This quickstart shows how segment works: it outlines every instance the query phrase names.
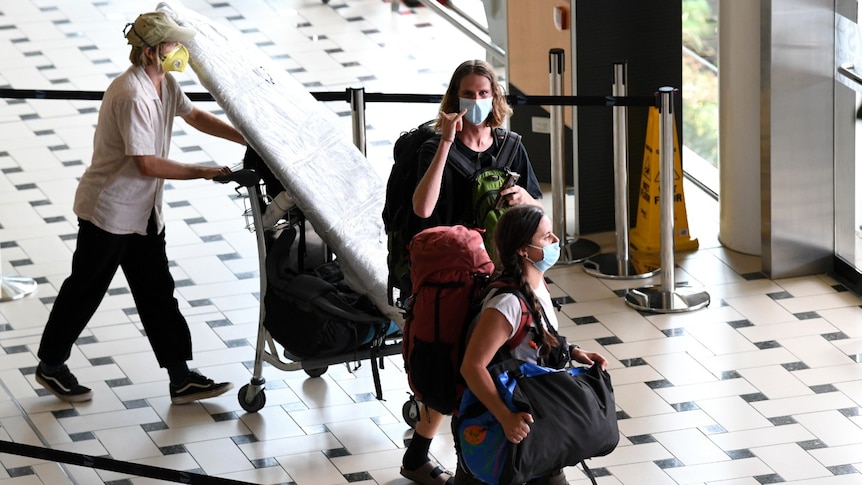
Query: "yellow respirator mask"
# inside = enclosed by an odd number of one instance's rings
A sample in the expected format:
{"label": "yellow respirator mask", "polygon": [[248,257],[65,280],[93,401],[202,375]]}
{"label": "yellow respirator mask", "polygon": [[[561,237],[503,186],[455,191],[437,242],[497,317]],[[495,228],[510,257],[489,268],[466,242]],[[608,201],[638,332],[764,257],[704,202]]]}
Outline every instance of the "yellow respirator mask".
{"label": "yellow respirator mask", "polygon": [[159,56],[162,62],[161,64],[163,72],[168,72],[172,71],[181,72],[185,69],[189,61],[189,52],[185,46],[179,43],[171,52]]}

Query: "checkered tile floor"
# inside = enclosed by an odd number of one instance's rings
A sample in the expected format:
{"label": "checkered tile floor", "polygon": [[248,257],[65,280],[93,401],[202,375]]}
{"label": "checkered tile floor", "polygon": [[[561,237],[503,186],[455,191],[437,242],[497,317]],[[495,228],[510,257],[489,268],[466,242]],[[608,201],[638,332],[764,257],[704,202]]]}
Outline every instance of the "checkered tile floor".
{"label": "checkered tile floor", "polygon": [[[258,413],[243,412],[234,393],[194,405],[170,406],[167,377],[157,366],[139,324],[136,310],[122,275],[117,276],[100,309],[77,344],[68,365],[96,394],[91,402],[73,405],[58,401],[34,382],[36,345],[57,289],[68,273],[77,230],[71,205],[77,178],[89,161],[97,101],[0,100],[0,243],[3,274],[31,278],[39,284],[34,295],[0,304],[0,440],[264,484],[408,483],[398,473],[405,440],[412,435],[400,412],[408,390],[399,356],[389,357],[381,373],[385,401],[375,400],[369,364],[352,372],[344,365],[331,366],[320,379],[267,366],[267,405]],[[862,300],[825,275],[776,280],[762,277],[759,258],[731,252],[718,244],[716,207],[693,189],[686,188],[692,234],[700,240],[700,250],[677,256],[676,280],[710,293],[711,305],[695,312],[656,314],[636,312],[621,297],[625,289],[659,282],[604,279],[587,275],[580,265],[559,266],[548,272],[553,293],[562,303],[562,331],[572,341],[608,356],[616,394],[622,442],[611,455],[590,460],[601,484],[750,484],[779,483],[862,484]],[[338,91],[362,85],[370,93],[441,93],[453,68],[465,58],[484,57],[484,52],[425,8],[393,10],[382,0],[250,0],[210,2],[195,0],[185,4],[247,36],[312,91]],[[193,366],[216,379],[233,381],[238,388],[249,381],[254,356],[258,305],[258,265],[254,235],[245,230],[242,201],[230,186],[195,181],[171,183],[165,194],[169,251],[181,306],[191,325],[195,346]],[[157,5],[139,0],[8,0],[0,4],[0,86],[21,89],[101,90],[128,64],[122,26]],[[146,478],[0,453],[0,483],[33,484],[155,483]],[[368,157],[382,178],[389,172],[392,143],[399,132],[434,116],[436,105],[368,106]],[[243,150],[187,129],[180,123],[173,139],[174,159],[232,165],[241,160]],[[447,431],[433,441],[432,454],[446,466],[455,467],[451,436]],[[346,137],[351,136],[347,105],[329,102],[342,117]],[[580,469],[568,468],[565,475],[572,484],[588,483]],[[187,91],[203,91],[192,73],[180,75]]]}

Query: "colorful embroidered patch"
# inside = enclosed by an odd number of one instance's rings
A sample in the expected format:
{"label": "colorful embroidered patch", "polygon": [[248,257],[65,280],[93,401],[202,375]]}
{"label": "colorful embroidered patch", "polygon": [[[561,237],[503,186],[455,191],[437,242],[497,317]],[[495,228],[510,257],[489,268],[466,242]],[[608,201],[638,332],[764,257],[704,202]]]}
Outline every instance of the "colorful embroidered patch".
{"label": "colorful embroidered patch", "polygon": [[487,431],[485,427],[478,425],[472,425],[465,428],[463,432],[465,441],[471,445],[475,446],[480,444],[486,439]]}

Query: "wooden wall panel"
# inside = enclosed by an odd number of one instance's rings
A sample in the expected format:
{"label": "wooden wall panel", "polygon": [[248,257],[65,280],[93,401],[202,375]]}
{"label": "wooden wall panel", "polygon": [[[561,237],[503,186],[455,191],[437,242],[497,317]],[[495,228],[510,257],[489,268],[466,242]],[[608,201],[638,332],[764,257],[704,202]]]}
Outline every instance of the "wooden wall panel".
{"label": "wooden wall panel", "polygon": [[[572,95],[572,80],[571,30],[569,25],[563,30],[558,30],[554,24],[554,7],[564,7],[569,21],[571,19],[570,4],[569,0],[509,0],[507,5],[508,19],[508,67],[509,83],[517,87],[518,91],[527,95],[550,95],[550,78],[549,53],[552,48],[562,48],[565,52],[565,61],[563,79],[563,95]],[[571,127],[572,111],[570,107],[563,112],[566,126]]]}
{"label": "wooden wall panel", "polygon": [[[577,96],[606,96],[612,93],[614,61],[626,61],[628,66],[628,95],[633,96],[650,96],[661,86],[671,86],[680,89],[675,98],[678,133],[681,141],[681,98],[682,94],[681,63],[682,25],[681,2],[660,0],[507,0],[508,18],[509,89],[512,94],[549,95],[548,51],[555,46],[565,49],[564,95],[574,94],[570,83],[576,74]],[[612,109],[607,107],[583,107],[578,109],[578,134],[572,134],[570,108],[565,111],[565,153],[566,186],[572,186],[573,137],[577,135],[579,219],[580,233],[587,234],[615,229]],[[550,116],[544,107],[516,106],[510,127],[523,135],[526,148],[540,182],[550,182],[550,135],[532,132],[531,118]],[[637,195],[643,156],[647,108],[629,108],[629,200],[632,219],[636,213]],[[553,25],[553,8],[565,5],[569,11],[569,28],[562,32]],[[573,44],[577,52],[570,52]]]}

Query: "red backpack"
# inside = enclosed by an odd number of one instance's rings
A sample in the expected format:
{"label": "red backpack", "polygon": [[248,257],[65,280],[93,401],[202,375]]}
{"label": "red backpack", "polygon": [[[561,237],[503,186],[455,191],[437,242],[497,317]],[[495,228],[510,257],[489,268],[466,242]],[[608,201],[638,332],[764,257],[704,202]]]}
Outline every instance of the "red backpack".
{"label": "red backpack", "polygon": [[417,400],[429,407],[448,415],[458,408],[465,385],[460,375],[460,359],[466,339],[465,331],[482,304],[479,300],[494,270],[494,266],[485,248],[481,232],[460,225],[434,227],[421,231],[411,241],[409,247],[412,294],[408,302],[408,309],[405,321],[402,352],[409,385]]}
{"label": "red backpack", "polygon": [[[470,326],[480,312],[484,298],[491,288],[521,294],[504,281],[496,281],[489,284],[494,266],[485,248],[482,233],[478,230],[458,225],[433,227],[422,231],[411,240],[409,248],[411,277],[413,292],[408,302],[408,309],[405,321],[402,353],[410,387],[417,399],[427,406],[444,414],[456,413],[466,386],[460,372],[460,367]],[[522,330],[533,317],[521,297],[522,307]],[[527,332],[518,332],[517,342],[523,339]]]}

